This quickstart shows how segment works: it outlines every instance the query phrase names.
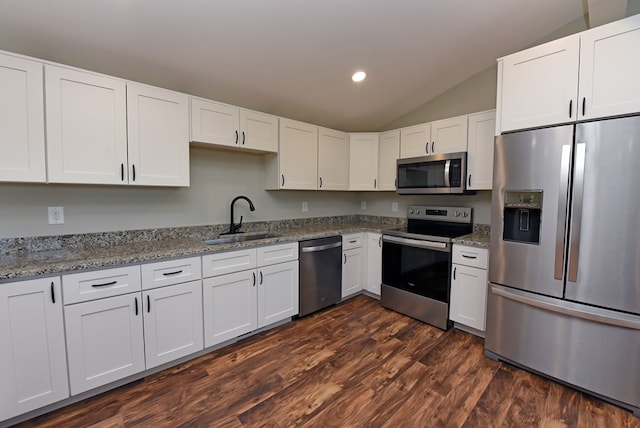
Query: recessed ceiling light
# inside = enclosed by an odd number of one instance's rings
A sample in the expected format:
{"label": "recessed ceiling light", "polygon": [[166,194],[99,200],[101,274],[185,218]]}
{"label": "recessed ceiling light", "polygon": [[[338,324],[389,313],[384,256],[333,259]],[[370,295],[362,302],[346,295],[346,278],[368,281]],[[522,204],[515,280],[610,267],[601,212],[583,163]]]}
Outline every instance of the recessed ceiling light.
{"label": "recessed ceiling light", "polygon": [[352,79],[355,82],[359,82],[363,81],[366,77],[366,73],[363,71],[358,71],[353,74]]}

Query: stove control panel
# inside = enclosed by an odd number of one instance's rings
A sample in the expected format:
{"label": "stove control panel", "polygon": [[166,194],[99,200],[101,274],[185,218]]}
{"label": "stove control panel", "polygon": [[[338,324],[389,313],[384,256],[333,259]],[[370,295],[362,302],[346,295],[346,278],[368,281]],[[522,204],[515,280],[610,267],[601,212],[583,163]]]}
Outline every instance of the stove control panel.
{"label": "stove control panel", "polygon": [[422,206],[414,205],[408,207],[408,218],[412,219],[431,220],[440,221],[462,223],[472,223],[472,208],[464,207],[444,207]]}

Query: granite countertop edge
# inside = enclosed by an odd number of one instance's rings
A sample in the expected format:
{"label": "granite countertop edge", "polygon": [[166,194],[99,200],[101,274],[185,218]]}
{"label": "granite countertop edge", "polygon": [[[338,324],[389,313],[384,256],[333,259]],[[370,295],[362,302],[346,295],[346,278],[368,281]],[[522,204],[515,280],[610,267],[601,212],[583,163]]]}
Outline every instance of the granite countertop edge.
{"label": "granite countertop edge", "polygon": [[480,248],[484,248],[488,249],[490,246],[490,234],[487,232],[476,232],[455,238],[452,240],[453,244],[458,244],[463,245]]}
{"label": "granite countertop edge", "polygon": [[395,227],[395,224],[365,222],[336,226],[304,228],[274,232],[275,237],[232,243],[205,245],[201,239],[188,238],[167,239],[152,241],[121,244],[103,247],[91,247],[30,252],[19,255],[8,255],[0,257],[0,283],[42,276],[55,276],[71,272],[100,269],[135,264],[140,264],[193,256],[198,256],[241,249],[245,249],[351,233],[368,232],[378,232]]}

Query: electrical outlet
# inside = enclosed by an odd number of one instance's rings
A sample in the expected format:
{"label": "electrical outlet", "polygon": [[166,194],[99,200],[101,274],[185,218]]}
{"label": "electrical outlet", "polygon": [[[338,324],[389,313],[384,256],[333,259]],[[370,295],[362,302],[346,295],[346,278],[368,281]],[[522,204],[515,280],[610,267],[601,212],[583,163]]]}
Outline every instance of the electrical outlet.
{"label": "electrical outlet", "polygon": [[62,207],[48,207],[48,223],[51,224],[64,224],[64,208]]}
{"label": "electrical outlet", "polygon": [[303,201],[302,204],[302,212],[308,212],[308,203],[307,201]]}
{"label": "electrical outlet", "polygon": [[366,210],[366,201],[361,201],[360,208],[362,210]]}
{"label": "electrical outlet", "polygon": [[391,205],[391,211],[394,212],[398,212],[398,203],[396,202],[392,202]]}

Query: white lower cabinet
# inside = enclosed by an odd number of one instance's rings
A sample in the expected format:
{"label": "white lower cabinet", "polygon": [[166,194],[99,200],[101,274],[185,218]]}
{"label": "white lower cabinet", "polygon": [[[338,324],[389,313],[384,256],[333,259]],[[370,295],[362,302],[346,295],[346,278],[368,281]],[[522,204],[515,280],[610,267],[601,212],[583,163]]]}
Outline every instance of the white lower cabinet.
{"label": "white lower cabinet", "polygon": [[203,286],[204,337],[204,347],[210,347],[298,314],[298,242],[268,246],[255,249],[241,250],[203,256],[204,277]]}
{"label": "white lower cabinet", "polygon": [[149,369],[199,351],[203,349],[202,283],[199,279],[190,282],[144,291],[142,295],[144,310],[144,335],[146,368]]}
{"label": "white lower cabinet", "polygon": [[60,277],[50,277],[10,283],[0,285],[0,421],[5,420],[67,398],[69,394],[60,281]]}
{"label": "white lower cabinet", "polygon": [[365,286],[365,290],[375,295],[379,296],[381,287],[382,275],[382,236],[380,233],[366,232],[367,239],[366,241],[367,259],[366,263],[367,269],[367,277]]}
{"label": "white lower cabinet", "polygon": [[129,376],[145,370],[145,363],[141,293],[132,293],[108,298],[65,306],[65,321],[71,394],[74,395]]}
{"label": "white lower cabinet", "polygon": [[453,255],[450,308],[450,319],[457,323],[470,327],[480,333],[484,332],[485,328],[486,310],[487,282],[488,249],[471,247],[460,245],[453,245]]}
{"label": "white lower cabinet", "polygon": [[342,273],[342,299],[351,296],[363,290],[366,277],[366,252],[363,247],[363,234],[361,233],[342,235],[343,260]]}

